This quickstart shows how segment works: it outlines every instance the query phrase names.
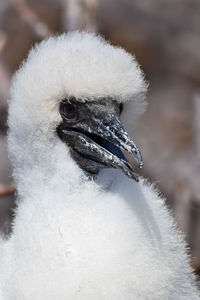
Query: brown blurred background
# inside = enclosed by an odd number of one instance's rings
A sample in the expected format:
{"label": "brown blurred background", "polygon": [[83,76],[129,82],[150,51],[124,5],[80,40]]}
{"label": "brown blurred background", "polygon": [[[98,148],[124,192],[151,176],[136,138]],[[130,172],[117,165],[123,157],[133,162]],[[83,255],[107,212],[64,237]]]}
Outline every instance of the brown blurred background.
{"label": "brown blurred background", "polygon": [[136,141],[143,154],[144,164],[143,175],[150,178],[151,182],[156,183],[162,193],[167,199],[167,203],[172,210],[180,228],[186,235],[187,242],[191,248],[192,263],[197,273],[200,273],[200,0],[57,0],[0,0],[0,230],[6,234],[10,234],[15,197],[11,176],[11,168],[6,149],[6,134],[7,100],[9,96],[10,81],[13,73],[19,66],[21,62],[26,56],[28,51],[34,44],[51,35],[76,29],[86,29],[90,31],[95,31],[102,34],[113,43],[122,46],[135,55],[143,69],[150,84],[148,96],[149,108],[140,121],[134,133]]}

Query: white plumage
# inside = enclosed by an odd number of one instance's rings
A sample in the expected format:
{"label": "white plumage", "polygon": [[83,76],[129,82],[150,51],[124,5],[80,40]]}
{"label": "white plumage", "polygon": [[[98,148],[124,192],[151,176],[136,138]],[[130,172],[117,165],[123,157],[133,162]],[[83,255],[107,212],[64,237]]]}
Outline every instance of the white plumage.
{"label": "white plumage", "polygon": [[120,171],[113,169],[103,169],[93,181],[82,171],[71,157],[68,147],[57,136],[56,129],[61,120],[59,112],[59,103],[66,95],[75,97],[83,101],[92,101],[100,97],[108,97],[124,103],[122,118],[127,126],[133,123],[144,109],[144,96],[146,88],[141,71],[133,57],[121,49],[110,45],[101,38],[91,34],[74,32],[44,41],[33,49],[13,80],[9,113],[9,147],[14,169],[14,176],[18,192],[18,204],[11,237],[7,240],[1,240],[0,249],[0,300],[7,300],[132,300],[198,300],[199,296],[185,250],[183,239],[176,229],[172,219],[164,204],[163,199],[159,197],[155,189],[142,179],[138,183],[127,177]]}

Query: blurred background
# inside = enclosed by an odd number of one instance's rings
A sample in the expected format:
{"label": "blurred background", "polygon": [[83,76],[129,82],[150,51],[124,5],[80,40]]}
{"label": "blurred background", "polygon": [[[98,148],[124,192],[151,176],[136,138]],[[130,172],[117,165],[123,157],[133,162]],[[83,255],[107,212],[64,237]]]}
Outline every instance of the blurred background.
{"label": "blurred background", "polygon": [[15,202],[15,188],[12,183],[10,162],[7,154],[6,137],[7,100],[9,96],[10,83],[12,75],[26,56],[29,50],[36,42],[55,34],[77,29],[84,29],[102,34],[114,44],[119,45],[135,55],[146,75],[149,86],[148,99],[149,105],[147,111],[141,119],[133,133],[136,141],[143,155],[144,163],[143,175],[158,186],[163,195],[167,198],[167,204],[172,210],[180,229],[186,234],[186,238],[191,250],[192,264],[198,274],[200,274],[200,0],[52,0],[0,0],[0,231],[7,235],[11,232],[11,224]]}

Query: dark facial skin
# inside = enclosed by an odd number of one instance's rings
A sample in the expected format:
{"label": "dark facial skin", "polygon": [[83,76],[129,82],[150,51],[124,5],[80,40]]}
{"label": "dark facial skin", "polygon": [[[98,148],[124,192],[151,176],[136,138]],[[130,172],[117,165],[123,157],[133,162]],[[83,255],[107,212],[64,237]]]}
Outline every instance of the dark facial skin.
{"label": "dark facial skin", "polygon": [[63,99],[60,105],[60,112],[62,119],[62,121],[57,128],[57,133],[61,140],[68,145],[72,157],[83,170],[91,174],[97,174],[102,167],[112,167],[121,169],[126,175],[138,181],[138,177],[124,156],[121,150],[125,150],[131,153],[141,167],[142,165],[142,160],[138,149],[130,139],[124,129],[119,119],[123,106],[115,100],[109,99],[98,99],[98,101],[82,102],[74,98]]}

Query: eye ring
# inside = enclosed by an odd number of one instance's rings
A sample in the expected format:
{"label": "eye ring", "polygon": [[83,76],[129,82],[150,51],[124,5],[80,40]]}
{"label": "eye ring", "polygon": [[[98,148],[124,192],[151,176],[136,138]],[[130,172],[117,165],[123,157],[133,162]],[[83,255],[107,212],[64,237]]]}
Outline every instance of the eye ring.
{"label": "eye ring", "polygon": [[78,118],[78,111],[76,103],[72,101],[64,99],[61,103],[60,106],[59,110],[62,117],[66,120],[77,120]]}

